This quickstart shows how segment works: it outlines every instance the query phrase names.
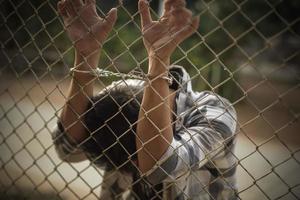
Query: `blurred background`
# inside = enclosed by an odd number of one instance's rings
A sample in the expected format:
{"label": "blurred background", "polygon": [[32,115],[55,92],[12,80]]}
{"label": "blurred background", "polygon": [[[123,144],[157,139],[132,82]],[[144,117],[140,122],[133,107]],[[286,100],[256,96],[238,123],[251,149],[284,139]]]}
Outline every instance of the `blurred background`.
{"label": "blurred background", "polygon": [[[300,125],[299,121],[300,103],[300,0],[187,0],[187,5],[196,15],[200,15],[201,20],[198,32],[178,47],[172,58],[172,63],[184,66],[190,74],[195,90],[211,90],[229,99],[238,111],[239,126],[237,147],[235,154],[238,159],[238,193],[241,199],[300,199]],[[0,199],[96,199],[100,191],[102,172],[89,162],[70,164],[61,162],[55,154],[50,132],[55,125],[64,102],[70,78],[69,69],[73,65],[74,52],[72,46],[65,33],[62,22],[56,11],[57,0],[36,1],[26,0],[18,0],[10,1],[0,0],[0,37],[1,41],[0,62]],[[127,73],[136,69],[147,70],[147,59],[141,36],[139,15],[137,11],[137,0],[124,0],[122,4],[118,1],[98,0],[98,12],[103,15],[114,6],[118,7],[118,20],[114,30],[105,44],[101,56],[99,67],[115,72]],[[153,18],[157,18],[162,9],[162,0],[151,0]],[[98,92],[117,78],[109,77],[97,82]]]}

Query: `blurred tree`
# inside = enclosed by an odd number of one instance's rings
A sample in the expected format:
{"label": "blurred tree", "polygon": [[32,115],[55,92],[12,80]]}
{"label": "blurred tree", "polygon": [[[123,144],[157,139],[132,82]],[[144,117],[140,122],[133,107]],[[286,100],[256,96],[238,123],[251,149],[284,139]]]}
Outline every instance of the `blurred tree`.
{"label": "blurred tree", "polygon": [[[269,61],[279,63],[300,50],[299,40],[300,24],[299,20],[300,0],[250,0],[246,1],[238,0],[187,0],[187,5],[195,14],[199,14],[201,18],[199,32],[182,44],[173,56],[173,60],[177,63],[185,66],[191,73],[197,89],[211,89],[231,99],[239,98],[242,93],[234,81],[239,79],[230,73],[250,60],[253,62],[262,62],[256,54],[264,49],[261,53],[263,60],[269,59]],[[13,68],[19,73],[29,69],[33,71],[39,68],[44,74],[54,70],[61,53],[65,62],[70,63],[73,55],[70,51],[71,45],[65,35],[61,21],[56,12],[56,5],[58,0],[50,1],[33,1],[16,0],[12,1],[0,1],[0,36],[2,48],[0,55],[1,68],[11,65],[8,69]],[[112,0],[103,2],[97,1],[99,11],[103,14],[115,5],[119,7],[118,19],[115,31],[109,40],[104,46],[104,52],[100,66],[109,66],[111,70],[127,72],[140,65],[145,70],[145,53],[140,35],[139,24],[139,16],[137,12],[137,0],[123,0],[123,5],[119,6],[119,0]],[[158,12],[160,0],[151,0],[151,6],[154,11]],[[292,65],[299,65],[299,55],[287,62]],[[115,67],[109,64],[114,60]],[[7,59],[8,54],[12,62]]]}

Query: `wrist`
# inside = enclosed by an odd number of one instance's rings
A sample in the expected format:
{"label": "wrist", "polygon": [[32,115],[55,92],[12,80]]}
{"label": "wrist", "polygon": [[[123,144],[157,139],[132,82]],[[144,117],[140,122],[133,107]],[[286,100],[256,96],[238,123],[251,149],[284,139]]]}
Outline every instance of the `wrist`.
{"label": "wrist", "polygon": [[84,55],[79,52],[80,51],[75,50],[75,60],[74,67],[78,68],[76,69],[81,69],[86,70],[95,69],[97,66],[99,62],[100,58],[100,51],[95,51],[95,52],[88,55]]}
{"label": "wrist", "polygon": [[167,74],[170,63],[170,57],[166,57],[162,58],[158,57],[155,55],[153,56],[149,56],[149,65],[148,74],[151,74],[153,76],[157,75],[158,76],[163,74]]}
{"label": "wrist", "polygon": [[[74,68],[78,70],[87,71],[92,71],[92,70],[97,68],[100,58],[100,54],[99,52],[91,54],[88,56],[83,56],[79,53],[76,50],[75,55],[75,59]],[[78,72],[76,73],[74,74],[83,75],[85,74]],[[89,74],[87,74],[84,75],[88,75]],[[89,76],[91,76],[90,74]]]}
{"label": "wrist", "polygon": [[152,51],[150,51],[149,54],[149,60],[155,61],[156,62],[160,62],[161,64],[165,64],[169,65],[170,64],[170,60],[171,56],[169,55],[163,55],[159,53]]}
{"label": "wrist", "polygon": [[[99,52],[91,54],[88,56],[84,56],[79,53],[76,50],[75,53],[75,57],[74,68],[78,70],[85,71],[92,71],[92,70],[97,68],[99,61],[100,57],[100,53]],[[89,82],[95,79],[95,76],[91,74],[87,73],[78,72],[74,71],[72,74],[72,76],[75,80],[84,84],[87,82]]]}

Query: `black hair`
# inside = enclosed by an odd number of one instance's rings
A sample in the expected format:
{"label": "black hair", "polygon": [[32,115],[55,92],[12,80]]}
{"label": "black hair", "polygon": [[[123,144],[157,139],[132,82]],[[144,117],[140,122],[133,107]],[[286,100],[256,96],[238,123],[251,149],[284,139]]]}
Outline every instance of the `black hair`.
{"label": "black hair", "polygon": [[[107,170],[117,168],[124,171],[131,172],[137,169],[135,165],[132,164],[132,161],[137,161],[136,144],[136,125],[137,121],[143,94],[143,82],[136,80],[128,80],[115,82],[109,86],[97,95],[93,97],[91,102],[88,106],[88,111],[85,115],[85,125],[90,136],[83,144],[83,148],[91,155],[90,159],[97,165],[106,169]],[[182,79],[183,73],[181,67],[173,66],[170,70],[170,74],[173,79],[175,79],[169,89],[177,90],[182,83]]]}
{"label": "black hair", "polygon": [[111,85],[96,96],[93,97],[91,102],[88,107],[88,111],[85,116],[85,124],[90,137],[83,143],[83,147],[91,156],[95,164],[106,169],[112,169],[117,168],[121,170],[130,172],[136,167],[132,164],[132,160],[137,160],[136,149],[136,123],[138,119],[139,110],[142,99],[142,91],[143,89],[142,84],[130,84],[120,81]]}

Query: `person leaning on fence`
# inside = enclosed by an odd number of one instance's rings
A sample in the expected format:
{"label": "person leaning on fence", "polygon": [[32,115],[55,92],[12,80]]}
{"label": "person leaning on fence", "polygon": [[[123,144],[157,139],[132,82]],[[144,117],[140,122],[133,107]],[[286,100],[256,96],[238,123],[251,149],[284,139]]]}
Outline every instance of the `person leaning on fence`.
{"label": "person leaning on fence", "polygon": [[[95,0],[63,0],[58,3],[58,10],[63,19],[66,30],[75,47],[75,69],[72,77],[68,96],[56,128],[53,132],[53,139],[58,155],[62,160],[70,162],[77,162],[88,159],[98,167],[104,170],[104,175],[101,187],[100,199],[122,199],[127,194],[127,199],[237,199],[235,175],[236,163],[233,153],[236,124],[236,113],[229,101],[209,91],[196,92],[192,90],[190,77],[183,67],[177,66],[170,66],[170,58],[177,45],[194,33],[198,27],[199,17],[193,17],[191,11],[186,8],[184,0],[164,0],[164,12],[159,21],[152,21],[148,2],[144,0],[139,0],[139,9],[142,25],[142,33],[144,44],[148,53],[149,64],[147,81],[133,80],[123,80],[113,83],[94,96],[93,91],[94,77],[92,71],[96,68],[100,58],[99,51],[117,19],[117,11],[114,7],[103,20],[97,15]],[[169,82],[170,76],[174,82]]]}

